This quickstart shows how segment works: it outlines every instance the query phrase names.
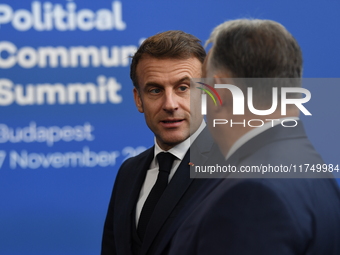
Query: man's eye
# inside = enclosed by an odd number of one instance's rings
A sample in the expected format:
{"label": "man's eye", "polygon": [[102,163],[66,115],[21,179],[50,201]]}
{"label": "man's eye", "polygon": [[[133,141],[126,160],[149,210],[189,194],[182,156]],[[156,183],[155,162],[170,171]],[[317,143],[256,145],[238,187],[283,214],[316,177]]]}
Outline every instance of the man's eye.
{"label": "man's eye", "polygon": [[181,86],[180,85],[179,90],[183,92],[184,91],[188,90],[188,86]]}
{"label": "man's eye", "polygon": [[162,91],[158,88],[154,88],[156,89],[152,89],[148,91],[152,94],[157,94],[161,92]]}

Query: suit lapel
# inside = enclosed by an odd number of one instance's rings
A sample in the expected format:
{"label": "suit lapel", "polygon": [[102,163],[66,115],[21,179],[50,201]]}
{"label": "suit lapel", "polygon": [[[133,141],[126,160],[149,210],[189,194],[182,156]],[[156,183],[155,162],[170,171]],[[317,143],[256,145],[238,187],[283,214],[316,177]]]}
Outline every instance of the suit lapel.
{"label": "suit lapel", "polygon": [[[136,231],[135,212],[135,208],[139,197],[140,191],[144,182],[147,171],[149,168],[152,160],[154,156],[154,147],[149,149],[149,150],[146,156],[140,159],[136,164],[135,168],[130,170],[134,170],[134,182],[130,183],[131,190],[130,194],[126,196],[127,204],[126,210],[127,224],[124,224],[122,233],[127,233],[127,240],[131,240],[131,236],[140,246],[141,242],[139,238]],[[131,244],[127,244],[129,245],[129,249],[131,249]]]}
{"label": "suit lapel", "polygon": [[127,198],[129,202],[128,203],[128,211],[131,213],[135,213],[131,211],[134,209],[134,208],[137,202],[139,195],[141,189],[144,182],[147,171],[149,168],[152,160],[154,156],[154,147],[152,147],[147,155],[139,161],[141,162],[137,162],[135,170],[135,174],[134,183],[131,183],[131,185],[132,189],[129,197]]}
{"label": "suit lapel", "polygon": [[183,159],[176,172],[163,194],[158,203],[150,220],[151,224],[149,225],[145,235],[142,247],[141,254],[145,254],[155,238],[155,237],[172,212],[175,207],[182,197],[194,179],[190,179],[190,170],[189,166],[190,158],[190,150],[194,150],[198,155],[200,155],[198,164],[203,164],[208,158],[207,154],[210,152],[213,143],[206,127],[197,138]]}

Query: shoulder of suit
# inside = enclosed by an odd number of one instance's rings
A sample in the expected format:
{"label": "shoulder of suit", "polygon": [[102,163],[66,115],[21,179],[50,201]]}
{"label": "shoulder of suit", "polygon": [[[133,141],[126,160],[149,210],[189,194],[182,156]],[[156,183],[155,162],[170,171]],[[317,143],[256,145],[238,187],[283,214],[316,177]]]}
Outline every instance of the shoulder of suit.
{"label": "shoulder of suit", "polygon": [[152,147],[135,156],[129,158],[125,160],[122,164],[119,169],[119,172],[124,171],[124,169],[129,168],[136,168],[134,167],[138,166],[139,162],[143,160],[147,157],[149,157],[152,152],[153,154],[154,147]]}
{"label": "shoulder of suit", "polygon": [[152,147],[146,150],[135,156],[131,157],[125,160],[123,164],[126,162],[130,162],[129,163],[137,161],[145,158],[146,157],[147,157],[151,154],[149,153],[153,153],[154,147],[153,145]]}

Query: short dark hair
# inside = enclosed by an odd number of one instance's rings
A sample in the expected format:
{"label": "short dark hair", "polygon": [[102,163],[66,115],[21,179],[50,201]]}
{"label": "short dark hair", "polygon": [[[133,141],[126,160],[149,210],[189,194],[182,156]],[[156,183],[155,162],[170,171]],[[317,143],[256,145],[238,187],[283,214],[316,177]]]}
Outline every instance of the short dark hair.
{"label": "short dark hair", "polygon": [[186,59],[192,57],[196,57],[203,64],[206,54],[206,52],[201,44],[199,39],[192,35],[178,30],[171,30],[165,32],[159,33],[146,39],[141,45],[137,51],[132,58],[132,61],[130,69],[130,77],[133,82],[133,85],[138,89],[139,87],[138,82],[137,71],[137,66],[140,60],[147,55],[155,58],[162,59],[172,58],[177,59]]}
{"label": "short dark hair", "polygon": [[[209,62],[212,69],[220,71],[228,71],[233,78],[241,78],[238,85],[245,93],[248,86],[254,87],[254,99],[257,105],[267,105],[271,100],[272,96],[272,87],[301,87],[302,65],[303,63],[301,50],[295,38],[280,24],[274,21],[268,20],[246,19],[239,19],[225,22],[214,29],[208,41],[213,43],[211,55]],[[275,78],[273,79],[244,79],[242,78]],[[299,93],[290,96],[293,97],[300,97]]]}
{"label": "short dark hair", "polygon": [[280,24],[274,21],[269,20],[245,19],[239,19],[225,22],[214,29],[209,41],[214,43],[211,59],[215,69],[228,69],[235,77],[244,78],[297,78],[301,77],[302,71],[302,52],[295,38]]}

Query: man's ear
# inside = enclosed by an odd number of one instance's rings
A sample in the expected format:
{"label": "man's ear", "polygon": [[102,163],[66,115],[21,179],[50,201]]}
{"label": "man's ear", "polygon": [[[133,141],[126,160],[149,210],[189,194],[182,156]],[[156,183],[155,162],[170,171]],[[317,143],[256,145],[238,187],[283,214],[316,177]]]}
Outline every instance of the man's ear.
{"label": "man's ear", "polygon": [[[224,94],[225,90],[221,89],[216,89],[216,90],[220,96],[222,101],[222,105],[218,104],[216,108],[215,106],[215,110],[218,111],[222,110],[222,107],[226,106],[225,105],[225,101],[226,99]],[[215,74],[213,78],[214,80],[214,84],[223,84],[223,83],[222,79],[218,76],[216,75]]]}
{"label": "man's ear", "polygon": [[[227,89],[216,89],[216,90],[222,99],[222,107],[230,107],[232,106],[233,98],[231,92]],[[228,77],[228,75],[222,75],[226,77],[222,78],[218,75],[214,75],[214,84],[234,84],[234,82],[232,78]]]}
{"label": "man's ear", "polygon": [[140,113],[144,113],[143,104],[141,99],[140,94],[136,88],[133,89],[134,96],[134,100],[137,108]]}

